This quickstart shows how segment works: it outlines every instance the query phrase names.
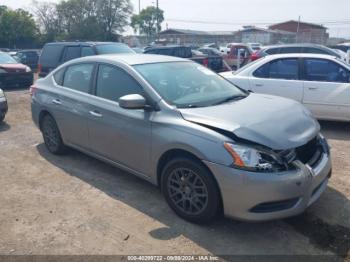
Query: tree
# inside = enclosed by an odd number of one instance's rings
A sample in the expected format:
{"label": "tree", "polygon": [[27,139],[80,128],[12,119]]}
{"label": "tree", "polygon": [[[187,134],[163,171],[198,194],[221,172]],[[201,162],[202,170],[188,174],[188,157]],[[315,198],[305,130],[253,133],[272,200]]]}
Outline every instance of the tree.
{"label": "tree", "polygon": [[106,40],[115,40],[115,35],[124,31],[125,26],[128,24],[128,19],[132,10],[130,0],[68,0],[62,2],[57,5],[57,10],[61,19],[61,23],[68,37],[72,39]]}
{"label": "tree", "polygon": [[104,35],[105,40],[113,40],[113,37],[117,34],[124,32],[124,28],[128,25],[128,20],[132,12],[132,7],[129,0],[106,0],[98,2],[97,11],[97,19],[102,28]]}
{"label": "tree", "polygon": [[[150,6],[145,9],[144,9],[137,15],[133,15],[131,19],[131,25],[135,31],[139,31],[140,33],[145,35],[149,37],[155,36],[157,32],[161,31],[161,24],[164,20],[164,14],[163,10],[157,8],[152,6]],[[158,24],[157,21],[157,17],[158,19]]]}
{"label": "tree", "polygon": [[7,45],[10,48],[16,48],[20,43],[27,42],[27,43],[34,42],[37,36],[38,29],[33,18],[31,14],[21,9],[11,10],[11,9],[0,7],[0,38],[2,43]]}
{"label": "tree", "polygon": [[57,37],[59,35],[62,33],[62,27],[60,23],[60,20],[58,12],[55,4],[50,2],[43,2],[33,1],[33,7],[32,9],[37,21],[43,39],[42,40],[43,42],[47,42],[54,41]]}

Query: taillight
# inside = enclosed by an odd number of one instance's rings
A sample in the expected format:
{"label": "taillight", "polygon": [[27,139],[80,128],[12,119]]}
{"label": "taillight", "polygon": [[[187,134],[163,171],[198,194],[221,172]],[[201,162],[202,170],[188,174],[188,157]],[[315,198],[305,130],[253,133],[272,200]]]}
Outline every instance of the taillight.
{"label": "taillight", "polygon": [[254,61],[262,57],[259,55],[259,51],[257,51],[253,53],[250,58],[251,58],[251,61]]}
{"label": "taillight", "polygon": [[30,96],[33,96],[37,89],[37,86],[33,84],[34,85],[31,85],[29,90]]}
{"label": "taillight", "polygon": [[40,73],[42,69],[42,65],[40,64],[38,64],[37,71],[38,75]]}
{"label": "taillight", "polygon": [[205,58],[203,61],[203,65],[206,67],[208,67],[209,66],[209,62],[208,58]]}

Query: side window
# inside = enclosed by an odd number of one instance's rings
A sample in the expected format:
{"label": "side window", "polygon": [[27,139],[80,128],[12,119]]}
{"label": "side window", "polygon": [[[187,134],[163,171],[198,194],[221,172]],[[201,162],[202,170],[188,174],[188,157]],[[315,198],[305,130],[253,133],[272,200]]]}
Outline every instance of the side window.
{"label": "side window", "polygon": [[304,49],[304,53],[308,53],[321,54],[329,54],[329,53],[321,49],[312,47],[305,47]]}
{"label": "side window", "polygon": [[335,62],[323,59],[304,59],[305,75],[305,80],[311,81],[332,82],[341,82],[345,83],[349,82],[350,72],[344,68],[336,63]]}
{"label": "side window", "polygon": [[253,76],[254,76],[258,78],[269,78],[270,64],[271,63],[267,63],[263,65],[257,69],[253,72]]}
{"label": "side window", "polygon": [[271,49],[267,49],[266,48],[265,53],[272,55],[273,54],[277,54],[279,50],[279,48],[269,48]]}
{"label": "side window", "polygon": [[89,93],[92,74],[92,73],[94,66],[93,64],[76,64],[78,65],[73,65],[68,67],[64,75],[63,86],[66,87],[70,88],[74,90],[86,93]]}
{"label": "side window", "polygon": [[92,47],[90,47],[84,46],[86,47],[82,47],[81,55],[82,57],[95,55],[94,50],[93,51]]}
{"label": "side window", "polygon": [[80,57],[80,47],[78,46],[67,46],[65,50],[64,61],[67,61]]}
{"label": "side window", "polygon": [[292,80],[296,80],[299,78],[298,59],[281,59],[275,60],[258,68],[253,74],[253,76],[261,78],[281,79]]}
{"label": "side window", "polygon": [[284,53],[301,53],[301,47],[282,47],[284,48],[280,48],[279,53],[283,54]]}
{"label": "side window", "polygon": [[62,85],[63,81],[64,71],[65,73],[65,68],[63,68],[61,69],[55,73],[53,77],[54,77],[55,82],[59,85]]}
{"label": "side window", "polygon": [[281,60],[277,60],[270,63],[270,78],[278,79],[297,80],[298,78],[298,71],[299,73],[298,67],[299,67],[298,63],[298,59],[279,59]]}
{"label": "side window", "polygon": [[96,88],[96,96],[104,98],[113,101],[117,102],[120,97],[131,94],[142,94],[142,90],[139,84],[127,73],[123,70],[116,67],[104,65],[100,65],[98,72]]}

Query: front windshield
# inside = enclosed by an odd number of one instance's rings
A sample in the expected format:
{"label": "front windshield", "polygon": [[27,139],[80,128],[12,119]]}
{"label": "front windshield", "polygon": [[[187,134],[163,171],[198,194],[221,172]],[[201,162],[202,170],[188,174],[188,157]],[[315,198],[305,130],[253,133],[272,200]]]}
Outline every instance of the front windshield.
{"label": "front windshield", "polygon": [[134,67],[153,87],[165,101],[180,108],[183,107],[198,107],[214,105],[232,99],[245,97],[247,94],[220,76],[205,67],[202,66],[193,62],[168,62],[166,63],[160,63],[136,65]]}
{"label": "front windshield", "polygon": [[9,55],[5,53],[0,53],[0,64],[16,64],[18,63],[14,58]]}
{"label": "front windshield", "polygon": [[104,44],[100,45],[96,45],[96,49],[98,54],[102,55],[103,54],[110,54],[129,53],[135,53],[133,50],[126,45],[124,44]]}

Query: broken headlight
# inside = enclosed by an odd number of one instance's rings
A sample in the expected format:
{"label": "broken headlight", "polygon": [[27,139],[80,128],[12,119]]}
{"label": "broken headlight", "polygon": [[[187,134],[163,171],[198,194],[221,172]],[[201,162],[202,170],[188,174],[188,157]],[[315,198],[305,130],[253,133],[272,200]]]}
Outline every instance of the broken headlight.
{"label": "broken headlight", "polygon": [[224,147],[233,158],[233,166],[238,168],[256,172],[275,172],[280,171],[283,167],[280,162],[277,158],[278,157],[271,152],[264,151],[252,147],[230,143],[224,143]]}

